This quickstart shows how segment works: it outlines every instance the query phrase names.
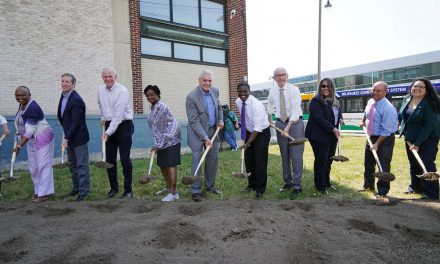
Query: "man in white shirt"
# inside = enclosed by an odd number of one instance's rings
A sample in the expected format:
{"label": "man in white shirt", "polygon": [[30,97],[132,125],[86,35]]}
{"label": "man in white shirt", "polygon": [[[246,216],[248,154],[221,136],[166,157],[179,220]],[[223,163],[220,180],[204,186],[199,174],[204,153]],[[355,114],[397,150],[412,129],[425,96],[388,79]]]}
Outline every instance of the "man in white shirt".
{"label": "man in white shirt", "polygon": [[291,190],[294,197],[300,194],[302,187],[301,183],[303,171],[303,160],[304,144],[300,144],[291,146],[288,145],[289,141],[287,135],[297,138],[304,138],[304,124],[302,118],[303,113],[301,107],[301,96],[298,87],[287,83],[288,77],[287,69],[280,67],[275,69],[273,76],[276,83],[269,93],[268,101],[269,105],[269,114],[274,115],[276,119],[275,125],[285,132],[283,133],[277,132],[277,139],[280,149],[282,161],[284,186],[279,191]]}
{"label": "man in white shirt", "polygon": [[268,149],[270,138],[270,133],[268,117],[263,104],[250,94],[250,85],[246,82],[242,82],[237,87],[238,98],[236,100],[236,104],[240,112],[241,118],[241,126],[242,138],[244,142],[242,146],[245,150],[245,157],[246,171],[251,174],[248,178],[248,186],[245,190],[249,192],[255,190],[257,199],[261,198],[265,191],[267,182]]}
{"label": "man in white shirt", "polygon": [[115,196],[119,191],[117,176],[117,152],[119,148],[121,163],[123,168],[124,182],[124,192],[120,198],[132,198],[132,165],[130,157],[130,152],[132,144],[132,135],[134,131],[133,121],[133,112],[130,103],[130,99],[128,91],[124,86],[116,82],[117,74],[113,68],[104,68],[102,72],[102,77],[104,85],[100,86],[98,92],[98,101],[101,117],[101,126],[105,126],[105,132],[103,136],[106,146],[106,161],[114,166],[107,170],[111,190],[107,193],[109,198]]}

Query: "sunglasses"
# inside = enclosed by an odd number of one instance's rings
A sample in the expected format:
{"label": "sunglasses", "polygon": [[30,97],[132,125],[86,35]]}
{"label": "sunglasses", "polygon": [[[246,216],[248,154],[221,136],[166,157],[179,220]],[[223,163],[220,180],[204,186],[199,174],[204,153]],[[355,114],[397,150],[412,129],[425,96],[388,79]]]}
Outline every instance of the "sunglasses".
{"label": "sunglasses", "polygon": [[328,85],[321,85],[321,88],[330,88],[330,86]]}

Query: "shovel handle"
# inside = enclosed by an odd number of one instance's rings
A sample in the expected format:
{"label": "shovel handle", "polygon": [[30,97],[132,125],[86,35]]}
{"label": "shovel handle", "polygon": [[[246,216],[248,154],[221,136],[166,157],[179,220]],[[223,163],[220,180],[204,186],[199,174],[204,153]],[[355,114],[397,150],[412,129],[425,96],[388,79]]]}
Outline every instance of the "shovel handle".
{"label": "shovel handle", "polygon": [[377,154],[376,150],[373,149],[373,145],[371,140],[368,134],[367,130],[364,125],[363,128],[362,126],[363,130],[368,142],[373,155],[379,168],[379,171],[382,172],[383,172],[382,166],[381,166],[378,155]]}
{"label": "shovel handle", "polygon": [[217,128],[212,138],[211,139],[211,146],[208,146],[205,150],[201,158],[195,171],[194,175],[197,175],[198,172],[201,166],[201,165],[205,159],[207,155],[207,154],[211,148],[212,145],[216,138],[218,133],[219,133],[220,127],[217,127]]}
{"label": "shovel handle", "polygon": [[243,148],[241,148],[241,173],[245,172],[244,171],[244,163],[245,149]]}
{"label": "shovel handle", "polygon": [[[15,162],[17,153],[15,151],[13,152],[12,153],[11,160],[10,173],[9,175],[12,179],[13,175],[14,166]],[[17,143],[17,137],[14,137],[14,144],[13,149],[15,149],[17,145],[18,141]]]}
{"label": "shovel handle", "polygon": [[105,131],[105,125],[102,125],[102,161],[105,162],[106,160],[106,148],[105,144],[106,144],[105,140],[103,139]]}
{"label": "shovel handle", "polygon": [[64,160],[65,148],[64,146],[61,146],[61,164],[64,164]]}
{"label": "shovel handle", "polygon": [[[420,156],[416,150],[413,149],[411,150],[416,159],[421,167],[425,175],[426,173],[427,175],[427,171],[425,166]],[[406,142],[409,147],[413,146],[412,145],[411,143],[407,141],[408,142]]]}
{"label": "shovel handle", "polygon": [[[286,133],[285,132],[279,128],[275,126],[275,125],[271,123],[270,126],[274,128],[276,130],[282,134]],[[287,134],[287,138],[288,138],[293,141],[295,140],[293,137]]]}
{"label": "shovel handle", "polygon": [[148,175],[151,175],[151,172],[154,159],[156,151],[155,153],[155,151],[151,151],[151,153],[149,165]]}
{"label": "shovel handle", "polygon": [[0,146],[2,142],[6,136],[4,133],[0,138]]}

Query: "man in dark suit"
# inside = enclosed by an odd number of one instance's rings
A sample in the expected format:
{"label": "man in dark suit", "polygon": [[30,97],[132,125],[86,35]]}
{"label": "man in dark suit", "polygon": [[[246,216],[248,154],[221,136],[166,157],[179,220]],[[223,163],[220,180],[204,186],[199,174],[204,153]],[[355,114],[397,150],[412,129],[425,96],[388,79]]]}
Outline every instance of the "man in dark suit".
{"label": "man in dark suit", "polygon": [[[224,125],[223,118],[223,114],[219,100],[219,89],[211,87],[213,74],[210,70],[203,70],[199,76],[199,86],[192,90],[186,97],[186,112],[188,119],[188,130],[187,134],[188,144],[192,152],[192,174],[194,174],[203,152],[207,147],[211,147],[207,155],[205,165],[205,184],[208,191],[218,195],[219,191],[214,188],[218,163],[218,140],[211,142],[212,137],[217,127],[221,129]],[[194,202],[199,202],[202,200],[201,195],[201,189],[202,185],[200,180],[191,185],[192,198]]]}
{"label": "man in dark suit", "polygon": [[67,147],[68,160],[71,164],[70,169],[72,176],[73,187],[70,196],[78,195],[75,201],[82,202],[88,194],[90,189],[90,179],[88,162],[89,162],[88,144],[89,138],[89,133],[86,124],[85,116],[86,114],[86,107],[84,101],[75,90],[76,79],[71,73],[63,73],[61,82],[62,92],[59,102],[57,116],[63,128],[64,136],[62,146]]}

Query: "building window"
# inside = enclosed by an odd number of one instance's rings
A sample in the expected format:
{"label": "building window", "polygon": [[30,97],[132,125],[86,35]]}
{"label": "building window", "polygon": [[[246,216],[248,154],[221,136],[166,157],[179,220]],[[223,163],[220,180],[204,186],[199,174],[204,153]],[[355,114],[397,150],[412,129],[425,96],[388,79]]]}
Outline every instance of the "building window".
{"label": "building window", "polygon": [[172,53],[171,42],[152,39],[142,38],[141,41],[141,50],[142,54],[146,54],[156,56],[168,57],[172,57]]}
{"label": "building window", "polygon": [[223,64],[227,63],[226,62],[226,54],[225,50],[216,49],[208,48],[203,47],[203,61],[208,62]]}
{"label": "building window", "polygon": [[140,0],[140,15],[142,16],[163,20],[170,21],[170,1],[168,0]]}
{"label": "building window", "polygon": [[221,32],[225,32],[224,5],[217,2],[205,0],[140,0],[140,12],[141,16],[187,25]]}
{"label": "building window", "polygon": [[175,43],[174,46],[174,57],[178,59],[185,59],[190,60],[199,61],[201,60],[200,55],[200,47],[192,45],[181,44],[179,43]]}
{"label": "building window", "polygon": [[173,22],[192,26],[199,27],[199,15],[198,0],[172,0],[173,6],[172,4],[173,10],[172,8],[173,18]]}

